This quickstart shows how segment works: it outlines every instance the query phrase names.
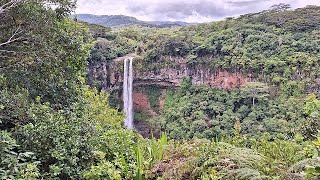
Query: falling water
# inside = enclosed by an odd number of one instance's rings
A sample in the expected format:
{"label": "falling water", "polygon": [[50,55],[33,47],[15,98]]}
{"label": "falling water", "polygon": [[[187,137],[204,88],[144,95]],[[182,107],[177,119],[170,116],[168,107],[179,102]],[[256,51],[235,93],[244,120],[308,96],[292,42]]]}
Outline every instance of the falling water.
{"label": "falling water", "polygon": [[132,64],[133,58],[129,58],[124,60],[124,69],[123,88],[123,96],[124,108],[124,112],[126,116],[125,122],[125,126],[130,129],[133,129],[133,101],[132,97],[133,85],[133,68]]}

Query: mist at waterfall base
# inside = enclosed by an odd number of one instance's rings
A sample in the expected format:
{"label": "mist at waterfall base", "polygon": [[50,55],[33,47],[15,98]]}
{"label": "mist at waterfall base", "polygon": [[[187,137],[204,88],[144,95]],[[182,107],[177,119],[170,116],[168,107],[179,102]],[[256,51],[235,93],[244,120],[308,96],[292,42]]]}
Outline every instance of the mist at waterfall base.
{"label": "mist at waterfall base", "polygon": [[133,58],[129,58],[124,60],[124,69],[123,88],[123,104],[124,102],[123,110],[126,116],[125,121],[125,127],[130,128],[128,129],[133,129],[133,99],[132,95],[133,89],[133,68],[132,64],[133,62]]}

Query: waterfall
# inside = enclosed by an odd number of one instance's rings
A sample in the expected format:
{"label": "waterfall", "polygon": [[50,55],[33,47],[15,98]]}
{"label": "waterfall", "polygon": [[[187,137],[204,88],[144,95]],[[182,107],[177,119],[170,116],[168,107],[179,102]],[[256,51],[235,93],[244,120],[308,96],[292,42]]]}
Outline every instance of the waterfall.
{"label": "waterfall", "polygon": [[133,101],[132,97],[133,87],[133,69],[132,62],[133,64],[133,59],[131,56],[129,59],[125,59],[124,62],[124,69],[123,88],[123,92],[124,112],[126,116],[125,121],[125,127],[130,128],[128,129],[133,129]]}

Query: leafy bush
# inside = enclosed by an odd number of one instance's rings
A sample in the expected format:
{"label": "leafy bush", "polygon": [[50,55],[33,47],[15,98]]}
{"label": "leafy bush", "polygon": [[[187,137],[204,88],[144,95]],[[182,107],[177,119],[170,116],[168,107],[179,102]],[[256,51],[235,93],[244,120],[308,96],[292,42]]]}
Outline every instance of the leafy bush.
{"label": "leafy bush", "polygon": [[[78,102],[68,109],[55,111],[48,103],[40,103],[40,98],[31,108],[29,114],[31,121],[27,124],[18,128],[15,134],[18,143],[21,150],[33,152],[41,164],[40,175],[47,177],[56,177],[63,178],[70,177],[79,178],[81,173],[89,166],[94,163],[94,158],[92,153],[96,150],[101,141],[103,140],[102,135],[113,129],[121,129],[123,118],[116,110],[112,109],[106,104],[107,100],[107,96],[101,92],[100,94],[95,90],[84,90],[84,95]],[[111,155],[121,149],[112,149]],[[112,159],[112,157],[107,158]]]}
{"label": "leafy bush", "polygon": [[12,138],[10,133],[1,130],[0,133],[0,176],[4,179],[36,179],[40,176],[39,171],[37,167],[38,162],[35,160],[34,153],[30,152],[16,152],[15,150],[19,147],[14,139]]}
{"label": "leafy bush", "polygon": [[121,178],[120,172],[116,170],[113,164],[104,160],[101,161],[103,162],[99,162],[96,166],[91,166],[90,170],[86,171],[83,176],[87,179],[98,180],[102,179],[113,180],[120,180]]}
{"label": "leafy bush", "polygon": [[[209,142],[201,140],[191,140],[181,143],[175,142],[173,146],[168,146],[164,156],[168,158],[168,163],[162,162],[155,164],[153,172],[157,172],[156,177],[162,177],[165,179],[222,179],[284,179],[294,177],[306,177],[305,172],[309,172],[311,178],[316,178],[315,167],[319,164],[319,160],[304,155],[304,148],[309,146],[311,142],[305,142],[301,145],[299,141],[288,141],[277,139],[275,144],[281,144],[281,147],[275,145],[274,141],[267,137],[260,139],[232,138],[222,139]],[[288,149],[295,149],[295,151],[288,152]],[[309,166],[311,169],[307,170]]]}

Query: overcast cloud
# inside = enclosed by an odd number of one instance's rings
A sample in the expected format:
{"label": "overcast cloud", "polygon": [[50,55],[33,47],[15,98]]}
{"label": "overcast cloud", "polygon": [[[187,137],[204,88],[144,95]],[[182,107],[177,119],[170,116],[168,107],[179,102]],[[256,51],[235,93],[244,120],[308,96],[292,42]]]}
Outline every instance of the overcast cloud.
{"label": "overcast cloud", "polygon": [[205,22],[223,19],[227,17],[233,17],[242,14],[258,12],[267,9],[275,4],[284,3],[289,4],[294,8],[304,7],[307,5],[320,5],[320,0],[78,0],[78,7],[75,13],[84,13],[100,15],[119,15],[119,14],[137,17],[138,19],[150,21],[157,20],[162,20],[196,22]]}

